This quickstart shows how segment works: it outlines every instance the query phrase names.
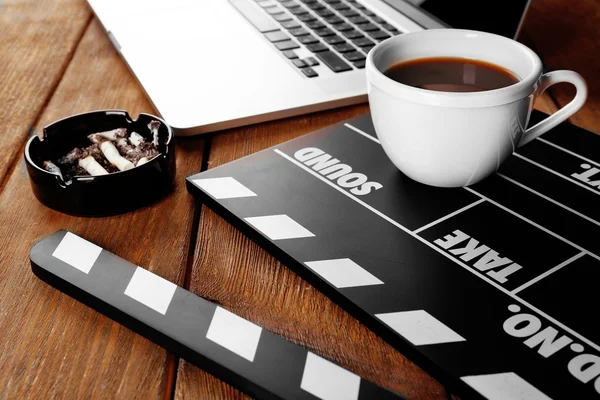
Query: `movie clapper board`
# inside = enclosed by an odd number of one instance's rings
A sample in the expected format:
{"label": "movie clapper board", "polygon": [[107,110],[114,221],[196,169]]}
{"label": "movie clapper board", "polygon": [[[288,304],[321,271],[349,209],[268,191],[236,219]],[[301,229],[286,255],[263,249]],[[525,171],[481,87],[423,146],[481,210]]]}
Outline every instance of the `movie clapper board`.
{"label": "movie clapper board", "polygon": [[[600,137],[566,123],[516,151],[495,174],[472,187],[449,189],[429,187],[408,179],[393,166],[380,146],[369,115],[364,115],[187,178],[188,190],[396,348],[464,398],[511,399],[600,399],[600,323],[599,319],[600,255]],[[544,117],[541,113],[534,113],[532,120]]]}
{"label": "movie clapper board", "polygon": [[400,399],[401,397],[362,379],[357,375],[232,313],[225,309],[199,297],[167,280],[129,262],[70,232],[59,231],[37,243],[30,252],[32,270],[42,280],[91,307],[241,390],[259,399],[354,399],[359,400],[382,399]]}

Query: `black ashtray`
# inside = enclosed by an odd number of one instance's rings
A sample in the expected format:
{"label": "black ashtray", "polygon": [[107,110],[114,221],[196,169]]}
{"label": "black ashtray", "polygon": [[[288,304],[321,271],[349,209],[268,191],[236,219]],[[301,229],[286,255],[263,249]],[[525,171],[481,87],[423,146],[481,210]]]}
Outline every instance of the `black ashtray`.
{"label": "black ashtray", "polygon": [[[125,110],[104,110],[75,115],[50,124],[43,131],[43,140],[34,135],[26,144],[24,155],[33,191],[38,200],[50,208],[69,214],[81,216],[104,216],[124,213],[154,202],[172,190],[175,168],[175,153],[172,129],[161,118],[143,113],[134,121]],[[44,167],[45,161],[58,159],[77,147],[89,145],[88,135],[126,127],[128,132],[136,132],[144,136],[149,130],[149,124],[153,121],[157,121],[157,149],[159,154],[142,165],[126,170],[95,176],[76,175],[68,179],[59,174],[47,171]]]}

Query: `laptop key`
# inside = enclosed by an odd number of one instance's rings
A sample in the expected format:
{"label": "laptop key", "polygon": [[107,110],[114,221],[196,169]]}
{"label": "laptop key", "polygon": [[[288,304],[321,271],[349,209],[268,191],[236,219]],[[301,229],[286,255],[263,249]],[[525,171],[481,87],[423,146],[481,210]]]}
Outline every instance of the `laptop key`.
{"label": "laptop key", "polygon": [[278,14],[283,13],[283,10],[280,8],[276,6],[271,7],[265,9],[265,11],[271,15],[275,15]]}
{"label": "laptop key", "polygon": [[316,29],[314,32],[318,35],[322,37],[328,36],[335,35],[335,32],[328,28],[322,28],[320,29]]}
{"label": "laptop key", "polygon": [[322,9],[320,10],[316,10],[315,13],[320,16],[324,18],[336,15],[331,10],[327,9]]}
{"label": "laptop key", "polygon": [[373,20],[374,21],[378,23],[383,24],[387,23],[388,22],[383,19],[383,18],[376,16],[372,18]]}
{"label": "laptop key", "polygon": [[273,31],[275,32],[270,32],[265,34],[265,36],[269,41],[274,42],[279,42],[291,39],[283,32],[281,31]]}
{"label": "laptop key", "polygon": [[298,41],[302,44],[306,44],[304,45],[315,43],[319,41],[318,39],[311,35],[306,35],[308,36],[302,36],[298,38]]}
{"label": "laptop key", "polygon": [[399,31],[394,26],[388,23],[384,23],[383,22],[382,27],[391,32]]}
{"label": "laptop key", "polygon": [[366,23],[368,24],[364,24],[360,25],[360,29],[367,32],[371,31],[375,31],[380,29],[378,26],[372,23]]}
{"label": "laptop key", "polygon": [[369,22],[369,20],[361,16],[358,16],[354,17],[350,17],[349,20],[351,22],[358,25],[359,24],[365,24]]}
{"label": "laptop key", "polygon": [[361,69],[365,68],[365,60],[361,60],[353,63],[353,65],[357,68]]}
{"label": "laptop key", "polygon": [[283,54],[289,59],[294,59],[298,58],[297,54],[292,50],[286,50],[288,51],[283,51]]}
{"label": "laptop key", "polygon": [[342,10],[348,10],[350,7],[347,5],[343,3],[337,3],[329,5],[334,9],[339,11]]}
{"label": "laptop key", "polygon": [[332,36],[324,37],[323,40],[328,44],[332,45],[336,44],[345,43],[344,39],[336,35],[334,35]]}
{"label": "laptop key", "polygon": [[279,26],[271,20],[271,19],[252,3],[248,0],[230,0],[230,3],[253,25],[259,32],[264,33],[279,30]]}
{"label": "laptop key", "polygon": [[316,21],[316,19],[312,14],[308,13],[307,14],[303,14],[299,16],[298,17],[299,20],[303,22],[307,22]]}
{"label": "laptop key", "polygon": [[302,60],[299,59],[296,59],[292,60],[292,62],[295,66],[299,68],[303,68],[307,66],[307,64]]}
{"label": "laptop key", "polygon": [[282,51],[300,48],[300,46],[294,42],[290,40],[286,41],[273,43],[278,50]]}
{"label": "laptop key", "polygon": [[374,42],[368,39],[363,37],[364,38],[361,38],[353,40],[353,43],[359,47],[361,47],[374,46]]}
{"label": "laptop key", "polygon": [[373,46],[367,46],[362,48],[361,48],[363,52],[365,52],[367,54],[375,47]]}
{"label": "laptop key", "polygon": [[304,59],[304,60],[307,65],[312,66],[320,65],[320,63],[313,57],[308,57]]}
{"label": "laptop key", "polygon": [[351,24],[343,23],[341,24],[337,24],[335,27],[335,29],[341,32],[350,30],[354,29]]}
{"label": "laptop key", "polygon": [[344,20],[334,15],[335,16],[332,16],[325,18],[325,22],[326,22],[333,25],[343,23],[344,21]]}
{"label": "laptop key", "polygon": [[256,3],[263,8],[273,7],[275,4],[273,2],[266,0],[268,1],[262,1]]}
{"label": "laptop key", "polygon": [[324,51],[316,54],[316,56],[326,65],[333,71],[337,73],[345,71],[352,70],[352,67],[339,57],[338,55],[331,51]]}
{"label": "laptop key", "polygon": [[334,45],[333,48],[340,53],[351,52],[356,50],[353,46],[347,43],[339,43],[341,44]]}
{"label": "laptop key", "polygon": [[276,21],[281,22],[292,20],[292,19],[288,14],[283,13],[279,14],[273,15],[273,17]]}
{"label": "laptop key", "polygon": [[301,69],[301,70],[304,74],[306,76],[310,78],[319,76],[318,75],[318,73],[311,68],[309,67]]}
{"label": "laptop key", "polygon": [[355,39],[365,37],[358,31],[353,29],[348,31],[342,32],[342,33],[344,36],[350,39]]}
{"label": "laptop key", "polygon": [[360,61],[365,59],[365,55],[361,54],[363,53],[356,51],[354,52],[344,53],[343,56],[350,61]]}
{"label": "laptop key", "polygon": [[289,30],[289,33],[293,35],[294,36],[302,36],[309,35],[309,33],[306,29],[302,28],[297,28]]}
{"label": "laptop key", "polygon": [[379,41],[381,41],[390,37],[390,35],[385,32],[381,30],[376,30],[378,31],[367,32],[368,35]]}
{"label": "laptop key", "polygon": [[281,23],[281,26],[285,28],[286,29],[291,29],[295,28],[300,27],[300,24],[294,20],[289,20],[291,21],[285,21]]}
{"label": "laptop key", "polygon": [[280,3],[281,5],[289,9],[290,8],[298,7],[299,6],[298,3],[297,3],[293,1],[285,1]]}
{"label": "laptop key", "polygon": [[306,46],[308,50],[314,53],[316,53],[329,50],[327,46],[326,46],[320,42],[312,44],[310,44]]}
{"label": "laptop key", "polygon": [[369,10],[364,10],[363,13],[368,16],[372,17],[377,16],[375,13]]}
{"label": "laptop key", "polygon": [[324,24],[317,20],[315,20],[306,23],[306,26],[311,29],[317,29],[324,28],[325,26]]}
{"label": "laptop key", "polygon": [[350,18],[348,17],[358,16],[359,14],[357,11],[353,10],[349,9],[351,10],[346,10],[340,11],[340,15],[344,16],[345,17]]}
{"label": "laptop key", "polygon": [[317,2],[315,3],[313,3],[307,4],[307,7],[315,11],[325,9],[325,6]]}
{"label": "laptop key", "polygon": [[308,12],[305,8],[301,7],[297,7],[289,10],[293,15],[299,15],[308,13]]}

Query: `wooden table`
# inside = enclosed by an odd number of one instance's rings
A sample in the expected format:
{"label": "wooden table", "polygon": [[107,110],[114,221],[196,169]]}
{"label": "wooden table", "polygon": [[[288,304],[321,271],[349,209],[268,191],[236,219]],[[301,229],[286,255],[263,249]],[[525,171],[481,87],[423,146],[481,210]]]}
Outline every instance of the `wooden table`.
{"label": "wooden table", "polygon": [[[2,0],[0,12],[0,340],[0,398],[244,398],[239,391],[43,283],[31,273],[28,252],[34,242],[59,229],[67,229],[282,336],[303,345],[378,384],[414,399],[449,399],[452,395],[439,383],[321,294],[187,193],[183,178],[193,173],[219,165],[367,111],[367,104],[224,131],[211,136],[178,139],[176,190],[164,200],[137,211],[109,218],[77,218],[50,210],[36,201],[30,188],[22,154],[26,139],[51,121],[72,114],[95,109],[120,108],[132,113],[155,112],[83,0],[46,0],[32,1]],[[571,119],[573,123],[600,133],[600,34],[600,2],[596,0],[535,0],[520,39],[536,50],[551,69],[575,69],[587,79],[591,93],[586,106]],[[567,86],[556,86],[536,103],[536,107],[548,113],[567,103],[574,92]]]}

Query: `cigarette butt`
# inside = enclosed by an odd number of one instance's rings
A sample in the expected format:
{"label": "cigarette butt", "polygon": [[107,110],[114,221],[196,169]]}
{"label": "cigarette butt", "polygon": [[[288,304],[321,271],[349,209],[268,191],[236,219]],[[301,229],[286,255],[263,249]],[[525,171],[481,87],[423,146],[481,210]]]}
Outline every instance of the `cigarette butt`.
{"label": "cigarette butt", "polygon": [[142,165],[146,163],[150,160],[148,157],[143,157],[139,159],[136,165],[136,167]]}
{"label": "cigarette butt", "polygon": [[64,176],[63,178],[62,172],[58,166],[51,161],[44,161],[43,164],[45,170],[55,175],[58,175],[64,182]]}
{"label": "cigarette butt", "polygon": [[104,132],[95,133],[87,136],[94,143],[99,143],[101,140],[101,138],[113,141],[126,136],[126,128],[118,128],[113,130]]}
{"label": "cigarette butt", "polygon": [[158,147],[159,141],[159,132],[160,122],[153,120],[148,124],[148,128],[149,128],[153,136],[153,142],[152,142],[155,147]]}
{"label": "cigarette butt", "polygon": [[128,170],[134,168],[134,164],[120,155],[117,149],[112,142],[108,141],[100,143],[100,148],[107,159],[107,160],[121,171]]}
{"label": "cigarette butt", "polygon": [[91,176],[107,175],[108,173],[92,156],[88,156],[78,161],[79,166],[86,170]]}
{"label": "cigarette butt", "polygon": [[148,157],[143,157],[141,158],[140,158],[135,166],[138,167],[145,164],[152,159]]}
{"label": "cigarette butt", "polygon": [[132,132],[129,138],[130,143],[133,145],[137,147],[142,143],[144,142],[144,138],[139,134],[135,132]]}

